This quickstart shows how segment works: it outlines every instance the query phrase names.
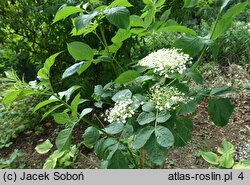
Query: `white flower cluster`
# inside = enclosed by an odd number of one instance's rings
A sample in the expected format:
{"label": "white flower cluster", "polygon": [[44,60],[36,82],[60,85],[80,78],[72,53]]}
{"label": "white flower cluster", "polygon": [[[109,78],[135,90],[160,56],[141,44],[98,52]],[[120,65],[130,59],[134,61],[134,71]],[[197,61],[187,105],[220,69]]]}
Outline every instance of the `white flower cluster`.
{"label": "white flower cluster", "polygon": [[150,53],[150,54],[139,61],[138,63],[140,66],[144,66],[154,70],[154,73],[158,73],[161,76],[165,75],[164,76],[168,77],[169,75],[174,73],[178,73],[182,74],[187,68],[187,64],[191,62],[191,59],[189,55],[185,54],[179,50],[177,49],[167,49],[163,48],[155,52]]}
{"label": "white flower cluster", "polygon": [[182,93],[177,89],[173,87],[161,87],[160,85],[156,85],[150,88],[150,90],[149,101],[155,104],[156,109],[160,110],[158,111],[167,110],[175,110],[178,106],[179,103],[187,103],[189,99],[189,98],[186,97],[184,93]]}
{"label": "white flower cluster", "polygon": [[104,120],[109,122],[110,123],[117,121],[117,122],[126,123],[126,119],[132,117],[135,113],[135,111],[130,106],[133,102],[133,100],[131,99],[126,99],[119,101],[115,103],[114,107],[107,110],[106,109],[105,115],[107,116]]}

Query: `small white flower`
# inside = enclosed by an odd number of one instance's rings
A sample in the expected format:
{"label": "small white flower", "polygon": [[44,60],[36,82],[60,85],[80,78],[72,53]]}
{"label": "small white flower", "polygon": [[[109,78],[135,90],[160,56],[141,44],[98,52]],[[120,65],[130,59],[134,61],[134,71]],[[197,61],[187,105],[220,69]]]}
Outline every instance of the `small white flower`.
{"label": "small white flower", "polygon": [[139,61],[138,63],[140,66],[144,66],[153,69],[154,73],[156,73],[162,76],[168,77],[169,74],[178,73],[182,74],[187,69],[186,65],[190,63],[191,59],[189,55],[182,53],[180,50],[176,49],[167,49],[163,48],[155,52],[150,53],[150,54]]}

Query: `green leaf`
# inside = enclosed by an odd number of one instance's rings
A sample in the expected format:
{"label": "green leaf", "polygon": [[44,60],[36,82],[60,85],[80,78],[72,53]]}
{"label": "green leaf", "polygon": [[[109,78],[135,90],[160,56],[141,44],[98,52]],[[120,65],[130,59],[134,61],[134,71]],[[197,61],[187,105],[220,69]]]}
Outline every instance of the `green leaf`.
{"label": "green leaf", "polygon": [[71,123],[71,120],[69,116],[66,112],[61,112],[63,113],[57,113],[53,115],[54,119],[56,123],[61,124]]}
{"label": "green leaf", "polygon": [[53,24],[58,21],[64,19],[73,14],[80,12],[82,12],[82,9],[74,6],[67,6],[65,7],[64,7],[57,12],[54,19],[52,24]]}
{"label": "green leaf", "polygon": [[108,161],[108,165],[107,168],[110,169],[128,169],[129,167],[129,165],[125,155],[123,154],[121,150],[120,151],[119,149],[115,151],[109,159]]}
{"label": "green leaf", "polygon": [[164,32],[178,32],[185,33],[191,35],[196,35],[196,33],[193,29],[189,28],[185,27],[187,26],[179,25],[171,25],[173,26],[168,26],[162,27],[157,31]]}
{"label": "green leaf", "polygon": [[114,122],[110,124],[106,127],[105,127],[104,131],[107,132],[107,133],[112,135],[117,134],[121,132],[123,130],[124,126],[122,123],[118,122]]}
{"label": "green leaf", "polygon": [[109,7],[122,6],[126,7],[130,7],[134,6],[127,1],[129,0],[116,0],[112,2],[109,6]]}
{"label": "green leaf", "polygon": [[201,74],[197,71],[190,71],[187,73],[185,74],[192,79],[197,83],[202,85],[203,83],[203,79]]}
{"label": "green leaf", "polygon": [[96,143],[95,148],[94,150],[97,156],[102,159],[105,160],[111,155],[112,157],[112,155],[118,148],[119,144],[117,140],[112,138],[109,138],[105,140],[103,139],[100,140]]}
{"label": "green leaf", "polygon": [[195,112],[196,111],[197,101],[195,100],[191,100],[193,101],[190,101],[186,103],[181,103],[180,108],[180,113],[178,114],[183,115],[187,115]]}
{"label": "green leaf", "polygon": [[83,109],[80,115],[80,119],[81,119],[86,115],[92,112],[93,109],[91,108],[86,108],[84,109]]}
{"label": "green leaf", "polygon": [[129,26],[130,22],[130,14],[127,8],[122,6],[116,6],[118,7],[113,7],[105,10],[104,13],[109,22],[114,25],[120,28],[126,29]]}
{"label": "green leaf", "polygon": [[137,15],[131,15],[130,18],[130,26],[133,27],[144,27],[145,25],[145,24],[142,18]]}
{"label": "green leaf", "polygon": [[63,104],[61,104],[59,105],[53,106],[53,107],[49,109],[46,113],[43,114],[45,115],[43,115],[41,120],[45,119],[47,117],[53,112],[57,109],[63,106]]}
{"label": "green leaf", "polygon": [[223,95],[229,93],[230,93],[234,90],[232,88],[227,86],[222,86],[224,87],[214,88],[212,89],[210,93],[210,95],[218,96],[219,95]]}
{"label": "green leaf", "polygon": [[145,151],[146,150],[148,157],[150,161],[151,162],[156,165],[160,166],[165,162],[166,158],[166,149],[160,146],[157,142],[155,137],[153,136],[150,137],[150,138],[144,146]]}
{"label": "green leaf", "polygon": [[16,100],[20,94],[21,92],[21,90],[17,90],[19,91],[11,91],[6,94],[5,95],[3,99],[3,102],[8,105],[9,104]]}
{"label": "green leaf", "polygon": [[43,169],[54,169],[56,167],[57,159],[58,158],[55,158],[51,159],[47,159],[43,166]]}
{"label": "green leaf", "polygon": [[156,11],[153,7],[151,8],[146,12],[146,17],[145,15],[144,22],[145,28],[148,28],[152,23],[155,17]]}
{"label": "green leaf", "polygon": [[98,12],[92,12],[94,13],[78,16],[75,20],[75,26],[77,31],[78,31],[84,28],[89,28],[89,26],[93,18],[95,18],[98,14]]}
{"label": "green leaf", "polygon": [[155,106],[152,102],[148,102],[142,106],[142,110],[146,112],[151,112],[155,110]]}
{"label": "green leaf", "polygon": [[218,158],[218,157],[215,153],[211,152],[202,152],[201,157],[202,155],[203,159],[211,164],[217,165],[218,163],[219,165]]}
{"label": "green leaf", "polygon": [[137,71],[131,70],[129,70],[119,75],[114,82],[116,83],[123,84],[131,81],[140,76],[140,75]]}
{"label": "green leaf", "polygon": [[225,126],[229,121],[229,119],[234,109],[234,105],[232,105],[229,99],[222,99],[210,98],[208,104],[208,113],[213,122],[218,126]]}
{"label": "green leaf", "polygon": [[129,89],[125,89],[125,90],[118,91],[112,98],[113,101],[116,102],[126,99],[130,99],[132,97],[132,93]]}
{"label": "green leaf", "polygon": [[199,0],[184,0],[184,7],[188,8],[196,6],[199,2]]}
{"label": "green leaf", "polygon": [[59,151],[61,151],[68,150],[70,147],[72,136],[72,129],[74,128],[66,128],[68,129],[61,130],[58,135],[56,139],[56,145]]}
{"label": "green leaf", "polygon": [[219,159],[219,163],[222,167],[227,168],[229,169],[230,167],[231,169],[234,163],[234,160],[232,154],[228,153],[227,154],[223,154]]}
{"label": "green leaf", "polygon": [[204,44],[201,38],[193,36],[184,36],[178,39],[177,39],[173,46],[177,48],[178,48],[182,49],[184,53],[188,54],[192,57],[194,57],[198,55],[203,48],[204,46]]}
{"label": "green leaf", "polygon": [[159,145],[161,145],[161,146],[166,148],[170,147],[174,145],[174,137],[170,130],[167,128],[163,126],[157,126],[155,130],[155,133],[156,139]]}
{"label": "green leaf", "polygon": [[165,111],[162,111],[157,115],[156,120],[158,123],[163,123],[170,119],[171,115],[171,114]]}
{"label": "green leaf", "polygon": [[45,106],[54,102],[60,101],[57,99],[49,99],[51,100],[46,100],[42,102],[41,102],[35,106],[34,110],[32,111],[35,112],[41,108]]}
{"label": "green leaf", "polygon": [[143,128],[138,132],[138,133],[135,138],[134,143],[133,141],[133,146],[135,149],[139,149],[143,147],[149,139],[152,134],[154,131],[154,127],[150,126],[148,126]]}
{"label": "green leaf", "polygon": [[237,4],[228,10],[222,17],[218,22],[218,23],[215,28],[212,37],[211,35],[211,40],[215,40],[220,36],[222,35],[230,28],[234,17],[245,9],[248,4],[247,0],[246,2],[240,3]]}
{"label": "green leaf", "polygon": [[171,130],[174,136],[175,144],[175,146],[185,146],[187,143],[191,138],[192,124],[192,120],[185,118],[186,119],[182,118],[184,119],[178,119],[176,120],[176,124],[175,129]]}
{"label": "green leaf", "polygon": [[82,42],[75,41],[75,42],[68,43],[67,46],[68,50],[72,57],[76,60],[92,60],[94,56],[94,53],[91,47],[88,45]]}
{"label": "green leaf", "polygon": [[230,1],[231,0],[222,0],[222,4],[220,10],[222,11],[227,5]]}
{"label": "green leaf", "polygon": [[217,153],[224,154],[228,154],[226,153],[232,154],[235,150],[234,151],[234,146],[229,142],[224,139],[222,142],[223,147],[218,147],[217,151],[219,152]]}
{"label": "green leaf", "polygon": [[100,134],[98,130],[96,128],[92,127],[88,127],[85,131],[83,135],[83,139],[84,143],[87,147],[92,148],[93,146],[98,140],[100,136]]}
{"label": "green leaf", "polygon": [[65,70],[62,76],[62,80],[66,78],[75,74],[80,68],[84,62],[82,62],[84,61],[77,63],[71,66]]}
{"label": "green leaf", "polygon": [[46,59],[45,64],[44,62],[44,66],[43,68],[39,70],[37,74],[38,78],[47,79],[49,79],[50,73],[50,69],[53,64],[54,64],[55,60],[56,57],[61,53],[63,52],[59,52],[54,54],[53,55]]}
{"label": "green leaf", "polygon": [[72,115],[73,117],[77,117],[79,101],[80,97],[80,92],[79,95],[78,93],[72,101],[71,104],[71,109]]}
{"label": "green leaf", "polygon": [[164,21],[163,22],[167,21],[171,13],[171,8],[165,11],[164,12],[161,16],[160,19],[160,21]]}
{"label": "green leaf", "polygon": [[154,113],[152,112],[146,113],[148,112],[141,112],[137,118],[137,122],[141,125],[143,125],[153,122],[156,118]]}
{"label": "green leaf", "polygon": [[91,61],[84,61],[83,65],[81,65],[77,72],[79,76],[81,74],[89,68],[93,62]]}
{"label": "green leaf", "polygon": [[116,35],[110,40],[114,43],[120,43],[124,41],[125,40],[126,40],[131,37],[131,33],[130,30],[121,29],[121,28],[117,31]]}
{"label": "green leaf", "polygon": [[126,139],[132,136],[132,135],[134,131],[134,129],[132,125],[130,124],[126,124],[122,132],[121,137],[122,138]]}
{"label": "green leaf", "polygon": [[44,154],[48,152],[52,147],[53,145],[48,138],[47,140],[40,144],[35,147],[35,150],[40,154]]}
{"label": "green leaf", "polygon": [[74,92],[80,88],[81,88],[81,86],[75,85],[71,87],[67,90],[62,92],[60,92],[58,93],[61,99],[65,96],[66,103],[67,102],[68,102],[71,96]]}

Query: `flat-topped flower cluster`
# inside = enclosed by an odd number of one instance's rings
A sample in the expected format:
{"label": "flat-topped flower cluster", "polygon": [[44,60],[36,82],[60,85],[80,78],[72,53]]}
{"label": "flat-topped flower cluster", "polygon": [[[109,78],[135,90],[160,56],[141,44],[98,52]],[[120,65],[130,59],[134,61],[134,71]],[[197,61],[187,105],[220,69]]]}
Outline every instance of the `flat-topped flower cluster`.
{"label": "flat-topped flower cluster", "polygon": [[155,108],[160,111],[165,110],[174,110],[178,107],[179,103],[186,103],[188,102],[190,98],[186,97],[185,94],[180,92],[177,88],[171,87],[161,87],[160,85],[156,85],[152,87],[151,86],[149,93],[149,101],[155,104]]}
{"label": "flat-topped flower cluster", "polygon": [[134,115],[135,112],[131,106],[130,106],[133,102],[133,100],[129,98],[130,99],[127,99],[121,100],[115,103],[114,107],[107,110],[106,110],[105,114],[107,117],[106,116],[105,121],[108,121],[109,123],[116,122],[126,123],[126,120]]}
{"label": "flat-topped flower cluster", "polygon": [[155,52],[150,53],[150,54],[142,59],[138,62],[138,65],[146,67],[150,69],[153,69],[154,73],[167,77],[171,74],[177,73],[181,74],[185,72],[187,68],[187,66],[191,61],[192,58],[187,54],[185,54],[178,49],[167,49],[163,48]]}

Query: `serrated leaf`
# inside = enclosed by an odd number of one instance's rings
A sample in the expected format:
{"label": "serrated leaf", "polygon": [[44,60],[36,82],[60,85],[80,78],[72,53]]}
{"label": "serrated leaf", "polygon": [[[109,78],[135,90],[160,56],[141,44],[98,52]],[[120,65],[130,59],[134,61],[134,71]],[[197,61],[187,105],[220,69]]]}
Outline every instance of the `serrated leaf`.
{"label": "serrated leaf", "polygon": [[112,135],[117,134],[121,132],[123,130],[124,126],[122,123],[118,122],[114,122],[105,127],[104,131],[107,132],[107,133]]}
{"label": "serrated leaf", "polygon": [[232,105],[229,99],[222,99],[224,98],[218,99],[214,98],[210,98],[208,104],[208,113],[213,122],[218,126],[225,126],[229,121],[229,119],[231,115],[232,114],[234,109],[234,105]]}
{"label": "serrated leaf", "polygon": [[156,118],[154,113],[152,112],[146,113],[148,112],[141,112],[137,118],[137,122],[141,125],[143,125],[153,122]]}
{"label": "serrated leaf", "polygon": [[137,71],[131,70],[129,70],[121,74],[120,75],[120,76],[115,79],[117,80],[113,81],[116,83],[123,84],[131,81],[140,76],[140,75]]}
{"label": "serrated leaf", "polygon": [[82,9],[77,7],[71,6],[67,6],[62,8],[56,13],[56,14],[52,24],[53,24],[58,21],[64,19],[73,14],[80,12],[82,12]]}
{"label": "serrated leaf", "polygon": [[130,23],[130,17],[129,12],[127,8],[122,6],[117,6],[105,10],[104,13],[109,22],[114,25],[120,28],[126,29],[129,25]]}
{"label": "serrated leaf", "polygon": [[66,128],[68,129],[61,130],[58,135],[56,139],[56,145],[59,151],[63,151],[69,149],[70,147],[72,136],[72,128]]}
{"label": "serrated leaf", "polygon": [[82,42],[76,41],[74,42],[68,43],[67,46],[68,50],[72,57],[76,60],[92,60],[94,56],[94,53],[91,47],[88,45]]}
{"label": "serrated leaf", "polygon": [[35,147],[36,152],[38,152],[40,154],[45,154],[46,153],[51,149],[53,145],[48,138],[47,140],[40,144]]}
{"label": "serrated leaf", "polygon": [[138,132],[138,133],[135,138],[135,141],[133,142],[133,146],[135,149],[139,149],[143,147],[149,139],[152,134],[154,131],[154,127],[150,126],[148,126],[143,128]]}
{"label": "serrated leaf", "polygon": [[96,143],[100,136],[99,130],[95,129],[97,128],[92,127],[88,127],[85,131],[83,135],[83,140],[85,145],[91,148],[92,148],[95,143]]}
{"label": "serrated leaf", "polygon": [[156,118],[156,121],[159,123],[163,123],[170,119],[171,115],[171,114],[165,111],[160,111],[162,112],[159,112]]}
{"label": "serrated leaf", "polygon": [[234,163],[234,160],[232,154],[228,153],[227,154],[223,154],[219,159],[219,163],[222,167],[227,168],[229,169],[230,167],[231,169]]}
{"label": "serrated leaf", "polygon": [[195,100],[191,100],[193,101],[190,101],[186,103],[181,103],[180,108],[180,113],[178,114],[183,115],[187,115],[195,112],[196,111],[196,107],[198,102]]}
{"label": "serrated leaf", "polygon": [[163,126],[157,126],[155,130],[155,133],[156,139],[159,145],[161,145],[161,146],[166,148],[170,147],[174,145],[174,137],[170,130],[167,128]]}
{"label": "serrated leaf", "polygon": [[112,98],[113,101],[116,102],[126,99],[130,99],[132,97],[132,93],[129,89],[125,89],[125,90],[118,91]]}
{"label": "serrated leaf", "polygon": [[71,66],[65,70],[62,76],[62,80],[66,78],[75,74],[76,72],[77,74],[77,72],[80,68],[84,62],[80,62],[78,63],[77,63]]}
{"label": "serrated leaf", "polygon": [[218,158],[218,157],[215,153],[211,152],[202,152],[201,157],[202,155],[203,159],[211,164],[217,165],[218,163],[219,165]]}

